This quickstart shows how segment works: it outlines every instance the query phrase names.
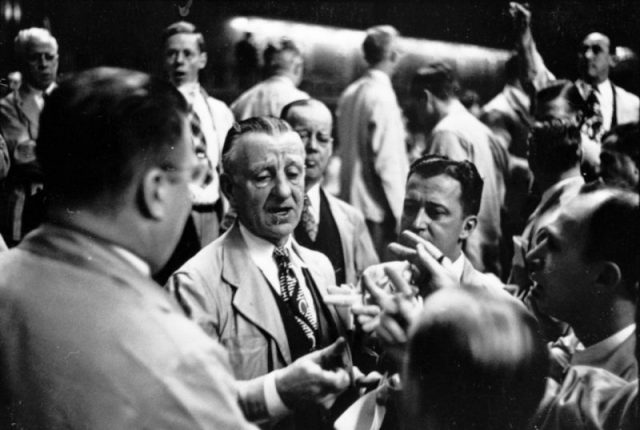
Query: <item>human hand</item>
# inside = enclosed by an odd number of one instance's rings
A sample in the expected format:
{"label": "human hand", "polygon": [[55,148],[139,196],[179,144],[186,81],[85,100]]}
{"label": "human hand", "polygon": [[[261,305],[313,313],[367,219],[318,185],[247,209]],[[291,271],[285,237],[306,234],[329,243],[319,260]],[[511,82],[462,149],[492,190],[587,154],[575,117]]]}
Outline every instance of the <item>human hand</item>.
{"label": "human hand", "polygon": [[512,18],[515,28],[520,32],[528,28],[530,28],[531,14],[530,8],[528,3],[509,2],[509,13]]}
{"label": "human hand", "polygon": [[334,402],[338,395],[342,393],[350,384],[350,376],[346,369],[347,365],[344,358],[347,346],[345,339],[341,337],[331,345],[321,350],[315,351],[301,357],[285,368],[278,370],[276,374],[276,388],[283,402],[288,408],[296,410],[310,404],[319,404],[328,409]]}
{"label": "human hand", "polygon": [[400,258],[406,259],[411,262],[411,269],[413,273],[412,282],[418,289],[420,293],[423,297],[436,290],[443,288],[455,287],[459,286],[459,280],[453,272],[451,261],[443,255],[441,251],[431,243],[412,232],[408,231],[403,231],[400,236],[401,243],[393,243],[389,245],[389,251]]}
{"label": "human hand", "polygon": [[339,286],[327,286],[327,294],[322,300],[328,305],[332,305],[340,307],[346,307],[350,308],[357,304],[362,302],[363,298],[362,294],[358,291],[356,287],[350,284],[343,284]]}

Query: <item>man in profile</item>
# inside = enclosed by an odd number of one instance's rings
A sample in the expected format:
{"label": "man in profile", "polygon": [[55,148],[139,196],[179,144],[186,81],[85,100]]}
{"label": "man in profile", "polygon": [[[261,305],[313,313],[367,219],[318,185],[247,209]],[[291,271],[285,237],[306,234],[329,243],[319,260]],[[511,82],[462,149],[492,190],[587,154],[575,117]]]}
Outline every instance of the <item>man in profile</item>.
{"label": "man in profile", "polygon": [[302,99],[309,98],[308,94],[298,89],[303,77],[304,67],[304,59],[298,46],[291,39],[283,38],[276,43],[269,44],[264,53],[264,67],[268,77],[241,94],[230,106],[237,122],[251,117],[264,116],[270,116],[279,117],[283,107],[294,101]]}
{"label": "man in profile", "polygon": [[401,214],[405,180],[409,165],[405,142],[406,136],[402,114],[391,81],[400,59],[399,34],[392,26],[376,26],[367,30],[362,49],[369,68],[364,75],[345,90],[340,97],[336,111],[337,119],[338,155],[341,159],[340,197],[358,209],[363,213],[380,260],[385,260],[387,243],[394,241]]}
{"label": "man in profile", "polygon": [[23,78],[23,82],[18,90],[13,91],[0,101],[0,132],[6,141],[11,165],[7,178],[0,194],[0,232],[10,246],[17,244],[25,234],[39,224],[42,219],[41,194],[42,190],[42,177],[35,155],[36,140],[39,132],[39,116],[45,104],[45,97],[55,88],[58,68],[58,45],[56,40],[47,29],[35,28],[20,30],[14,41],[14,48]]}

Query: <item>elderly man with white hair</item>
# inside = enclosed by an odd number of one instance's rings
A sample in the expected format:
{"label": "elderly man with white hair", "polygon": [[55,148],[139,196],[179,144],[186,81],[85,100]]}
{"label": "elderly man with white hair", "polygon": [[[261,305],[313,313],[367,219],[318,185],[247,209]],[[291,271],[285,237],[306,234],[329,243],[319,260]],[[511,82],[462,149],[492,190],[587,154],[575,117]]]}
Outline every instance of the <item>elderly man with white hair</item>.
{"label": "elderly man with white hair", "polygon": [[20,31],[14,41],[14,47],[24,81],[19,88],[0,100],[0,132],[6,141],[10,160],[10,169],[0,196],[0,231],[10,245],[15,245],[26,233],[38,224],[42,211],[38,209],[38,194],[42,187],[40,170],[35,160],[35,147],[39,129],[39,118],[44,105],[46,96],[55,88],[58,68],[58,45],[56,40],[47,29],[33,27]]}

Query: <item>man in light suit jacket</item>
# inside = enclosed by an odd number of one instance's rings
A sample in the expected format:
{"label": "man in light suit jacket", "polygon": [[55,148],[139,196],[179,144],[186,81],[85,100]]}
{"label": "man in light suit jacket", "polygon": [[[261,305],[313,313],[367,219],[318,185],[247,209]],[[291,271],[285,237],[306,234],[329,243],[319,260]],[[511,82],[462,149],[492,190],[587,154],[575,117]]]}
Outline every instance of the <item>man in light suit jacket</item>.
{"label": "man in light suit jacket", "polygon": [[[237,213],[237,220],[230,230],[191,259],[170,278],[167,288],[182,304],[186,312],[212,337],[220,341],[228,351],[235,376],[252,384],[256,378],[266,379],[265,396],[269,411],[293,409],[294,415],[279,423],[278,428],[330,428],[321,408],[308,407],[311,400],[319,400],[329,393],[318,396],[316,386],[323,382],[310,379],[295,381],[307,391],[292,393],[267,385],[274,379],[278,381],[296,359],[302,359],[322,347],[332,344],[346,330],[345,321],[334,308],[323,304],[327,286],[335,285],[335,277],[330,262],[323,254],[301,247],[293,240],[292,233],[300,218],[304,193],[304,148],[300,138],[284,120],[268,117],[256,117],[237,123],[228,134],[223,151],[222,189]],[[344,363],[351,360],[345,352]]]}
{"label": "man in light suit jacket", "polygon": [[291,103],[284,108],[281,117],[287,121],[300,136],[305,146],[306,153],[305,166],[305,202],[300,222],[294,232],[297,242],[306,247],[323,253],[330,259],[335,272],[337,285],[347,283],[356,285],[359,277],[366,268],[379,262],[374,246],[361,213],[352,206],[326,192],[321,184],[326,169],[333,151],[333,141],[332,134],[333,120],[330,110],[321,102],[314,99],[305,99]]}
{"label": "man in light suit jacket", "polygon": [[380,259],[385,260],[386,245],[395,239],[402,209],[405,181],[409,163],[406,148],[406,135],[402,113],[392,86],[391,79],[399,62],[400,54],[398,45],[399,33],[391,26],[377,26],[368,30],[362,46],[365,59],[369,66],[368,71],[341,94],[336,111],[337,117],[338,155],[341,159],[341,179],[340,197],[362,211]]}
{"label": "man in light suit jacket", "polygon": [[259,390],[240,399],[224,350],[185,317],[178,305],[152,281],[149,274],[163,266],[175,246],[190,210],[188,186],[198,168],[186,123],[187,107],[181,95],[171,85],[138,72],[103,68],[86,71],[62,83],[50,96],[42,116],[37,154],[49,192],[48,207],[50,221],[28,236],[18,247],[0,254],[0,428],[89,428],[93,429],[132,428],[254,428],[244,418],[237,401],[251,404],[263,395]]}
{"label": "man in light suit jacket", "polygon": [[0,230],[9,245],[13,246],[21,240],[25,233],[36,227],[42,219],[41,207],[42,175],[35,158],[35,146],[39,131],[39,117],[45,103],[45,98],[55,88],[58,68],[58,43],[48,30],[34,27],[20,31],[14,41],[14,48],[24,80],[21,86],[0,100],[0,132],[6,142],[9,158],[8,175],[0,189]]}

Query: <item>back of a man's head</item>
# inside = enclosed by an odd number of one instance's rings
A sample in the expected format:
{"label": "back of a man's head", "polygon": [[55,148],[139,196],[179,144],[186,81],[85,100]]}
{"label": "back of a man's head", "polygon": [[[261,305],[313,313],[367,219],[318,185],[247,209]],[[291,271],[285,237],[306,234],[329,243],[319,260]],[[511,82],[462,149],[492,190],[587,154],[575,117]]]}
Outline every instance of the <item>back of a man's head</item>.
{"label": "back of a man's head", "polygon": [[288,38],[283,38],[278,41],[270,43],[265,50],[263,55],[266,71],[269,76],[283,74],[298,73],[297,69],[302,67],[303,59],[302,52],[294,41]]}
{"label": "back of a man's head", "polygon": [[443,175],[449,176],[459,182],[461,191],[461,204],[464,212],[463,216],[477,215],[479,211],[483,187],[483,180],[474,164],[469,161],[454,161],[445,156],[433,155],[426,155],[415,161],[411,164],[407,179],[414,175],[427,179],[434,176]]}
{"label": "back of a man's head", "polygon": [[633,123],[629,123],[616,126],[604,135],[602,139],[604,149],[618,152],[627,156],[632,160],[636,168],[640,168],[640,123],[637,122]]}
{"label": "back of a man's head", "polygon": [[49,98],[41,116],[38,143],[36,148],[37,158],[42,167],[49,205],[68,207],[89,207],[97,205],[106,210],[116,210],[122,205],[124,196],[135,178],[144,173],[149,166],[162,167],[172,149],[183,136],[187,107],[184,98],[171,84],[140,72],[111,68],[98,68],[82,72],[62,82]]}
{"label": "back of a man's head", "polygon": [[631,191],[610,187],[597,183],[584,185],[578,198],[593,193],[605,193],[606,197],[594,210],[589,222],[588,235],[585,247],[585,257],[590,261],[609,261],[615,263],[621,272],[622,280],[626,288],[621,291],[634,303],[638,297],[638,282],[640,278],[640,212],[639,197],[637,193]]}
{"label": "back of a man's head", "polygon": [[370,66],[374,66],[387,59],[394,48],[394,43],[399,36],[398,32],[394,27],[387,25],[382,25],[369,28],[366,32],[366,36],[362,45],[363,52],[365,59]]}
{"label": "back of a man's head", "polygon": [[459,90],[457,79],[453,70],[448,65],[441,63],[437,63],[418,69],[414,74],[411,86],[413,94],[420,95],[425,89],[437,98],[441,100],[447,100],[456,98]]}
{"label": "back of a man's head", "polygon": [[530,132],[528,155],[529,165],[535,176],[544,175],[558,177],[563,173],[573,169],[579,168],[581,160],[581,136],[579,124],[571,118],[564,118],[560,119],[552,119],[535,123]]}
{"label": "back of a man's head", "polygon": [[438,430],[502,430],[524,428],[542,398],[548,366],[547,349],[537,333],[535,320],[527,311],[512,302],[480,290],[458,289],[443,289],[428,297],[421,312],[410,333],[404,392],[407,428],[413,430],[428,428]]}

